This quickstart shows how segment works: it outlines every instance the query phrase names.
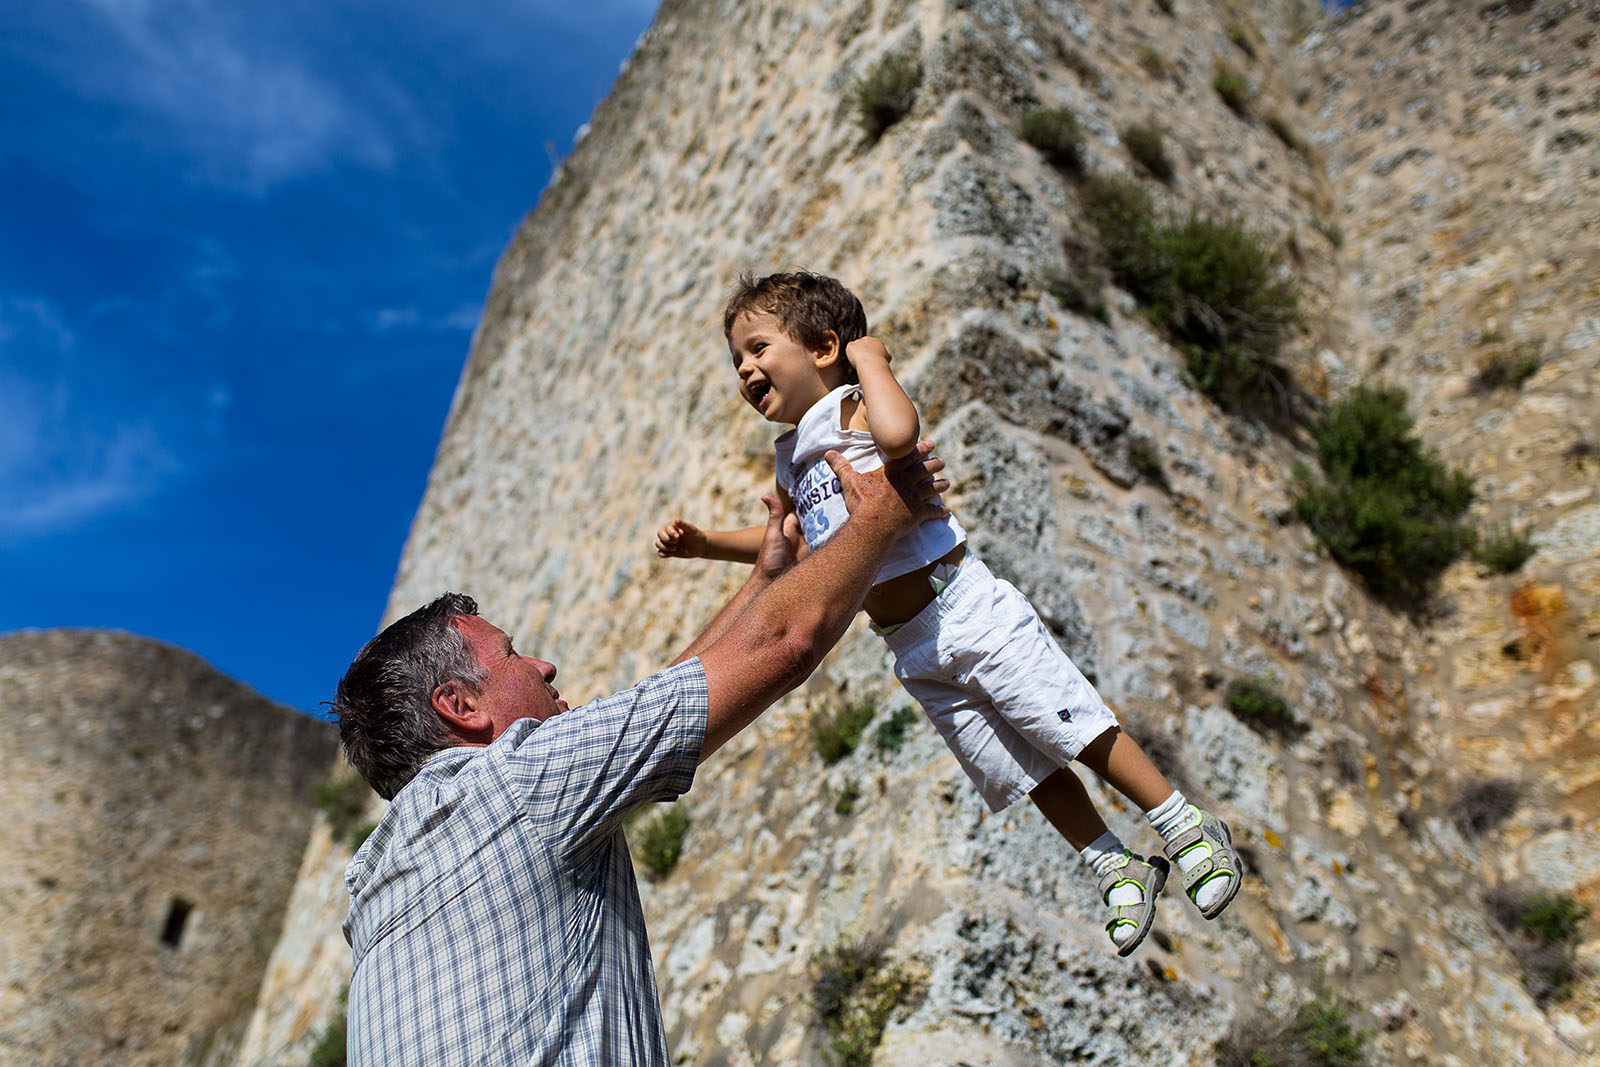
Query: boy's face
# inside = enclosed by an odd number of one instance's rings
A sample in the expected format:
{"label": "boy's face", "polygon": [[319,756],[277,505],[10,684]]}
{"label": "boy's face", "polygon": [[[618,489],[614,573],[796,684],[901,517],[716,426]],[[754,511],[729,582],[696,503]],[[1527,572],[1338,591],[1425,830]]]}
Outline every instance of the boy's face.
{"label": "boy's face", "polygon": [[835,366],[840,356],[837,343],[824,350],[809,350],[783,330],[775,316],[767,313],[747,312],[736,318],[729,336],[729,346],[734,368],[740,379],[740,395],[769,421],[796,424],[807,410],[828,393],[830,387],[824,373]]}

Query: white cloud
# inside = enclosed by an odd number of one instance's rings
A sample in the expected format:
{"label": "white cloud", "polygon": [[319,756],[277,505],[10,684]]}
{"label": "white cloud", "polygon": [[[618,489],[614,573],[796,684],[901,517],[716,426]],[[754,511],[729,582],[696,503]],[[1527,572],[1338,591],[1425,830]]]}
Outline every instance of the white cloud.
{"label": "white cloud", "polygon": [[98,13],[125,50],[122,63],[102,57],[67,68],[84,92],[122,104],[131,104],[170,128],[199,164],[204,180],[259,193],[281,182],[320,170],[330,159],[342,157],[382,169],[392,164],[397,154],[379,120],[355,107],[333,83],[298,65],[293,57],[272,56],[251,45],[247,22],[232,23],[213,6],[189,0],[78,0]]}
{"label": "white cloud", "polygon": [[[51,307],[37,299],[0,298],[0,542],[10,542],[67,530],[111,509],[127,506],[153,493],[179,467],[148,420],[87,420],[64,382],[65,366],[76,343],[72,332]],[[43,382],[13,369],[25,366],[47,378]]]}
{"label": "white cloud", "polygon": [[476,327],[482,310],[480,304],[467,304],[441,315],[427,316],[420,310],[414,307],[380,309],[372,319],[373,328],[380,333],[398,330],[471,331]]}

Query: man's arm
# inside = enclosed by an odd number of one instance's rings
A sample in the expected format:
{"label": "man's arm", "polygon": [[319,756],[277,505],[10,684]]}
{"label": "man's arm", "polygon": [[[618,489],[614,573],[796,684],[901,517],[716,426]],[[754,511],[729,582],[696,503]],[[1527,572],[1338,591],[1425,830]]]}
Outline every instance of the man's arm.
{"label": "man's arm", "polygon": [[[932,446],[923,441],[906,456],[865,474],[857,473],[835,452],[825,457],[840,480],[850,514],[827,544],[773,580],[755,573],[708,629],[723,630],[698,651],[707,679],[709,706],[702,761],[778,699],[805,679],[845,632],[893,543],[919,523],[949,514],[946,508],[931,501],[949,487],[937,474],[944,462],[931,456]],[[769,521],[764,545],[772,543],[773,523]]]}
{"label": "man's arm", "polygon": [[762,534],[757,550],[752,554],[753,570],[744,585],[671,665],[675,665],[699,654],[723,636],[759,593],[764,590],[793,565],[803,544],[798,531],[798,521],[792,511],[786,511],[773,496],[763,496],[762,500],[768,507],[770,517],[766,526],[753,528]]}

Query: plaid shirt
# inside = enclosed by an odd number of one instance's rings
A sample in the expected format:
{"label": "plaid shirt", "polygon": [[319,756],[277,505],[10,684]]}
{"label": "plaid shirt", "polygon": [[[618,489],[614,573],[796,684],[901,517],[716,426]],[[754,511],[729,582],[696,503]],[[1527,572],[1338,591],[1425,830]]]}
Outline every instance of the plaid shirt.
{"label": "plaid shirt", "polygon": [[349,864],[344,877],[352,905],[343,929],[355,961],[349,996],[349,1063],[354,1067],[478,1065],[667,1065],[667,1050],[641,904],[621,824],[624,815],[648,802],[673,798],[690,788],[703,741],[708,706],[705,674],[696,659],[654,675],[628,690],[545,721],[520,720],[487,748],[451,748],[429,758]]}

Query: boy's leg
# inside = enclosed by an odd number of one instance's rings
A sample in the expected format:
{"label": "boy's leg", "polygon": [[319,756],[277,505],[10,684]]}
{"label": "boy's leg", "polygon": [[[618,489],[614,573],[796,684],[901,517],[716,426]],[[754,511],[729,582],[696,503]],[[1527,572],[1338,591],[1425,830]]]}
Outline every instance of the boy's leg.
{"label": "boy's leg", "polygon": [[1187,802],[1182,793],[1173,788],[1131,737],[1112,727],[1081,750],[1079,760],[1146,812],[1153,828],[1162,836],[1168,854],[1184,874],[1185,891],[1207,919],[1215,918],[1235,897],[1241,880],[1240,868],[1228,827],[1221,820]]}
{"label": "boy's leg", "polygon": [[1028,795],[1038,809],[1076,851],[1081,852],[1108,831],[1107,826],[1095,808],[1082,782],[1069,768],[1061,768],[1038,784]]}
{"label": "boy's leg", "polygon": [[1102,922],[1121,956],[1130,955],[1144,939],[1154,920],[1155,900],[1166,880],[1167,866],[1159,857],[1152,863],[1132,854],[1106,825],[1078,777],[1068,768],[1060,768],[1040,782],[1028,795],[1038,809],[1099,876],[1098,890],[1105,906]]}
{"label": "boy's leg", "polygon": [[1116,726],[1103,732],[1080,751],[1077,759],[1145,812],[1150,812],[1172,796],[1174,789],[1134,740]]}

